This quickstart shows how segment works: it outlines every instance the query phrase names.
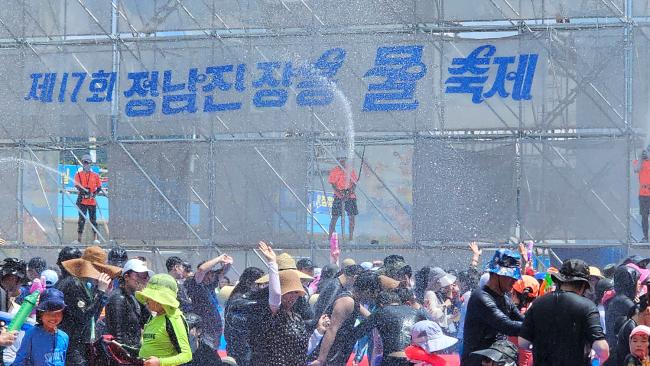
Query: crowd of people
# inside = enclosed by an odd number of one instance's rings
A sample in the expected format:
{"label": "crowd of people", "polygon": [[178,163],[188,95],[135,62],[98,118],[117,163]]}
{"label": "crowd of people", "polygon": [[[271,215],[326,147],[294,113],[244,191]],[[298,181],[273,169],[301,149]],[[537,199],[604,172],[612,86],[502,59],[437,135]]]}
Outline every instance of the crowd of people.
{"label": "crowd of people", "polygon": [[492,365],[522,366],[607,365],[618,366],[649,365],[650,309],[647,290],[650,281],[649,258],[634,256],[600,270],[578,259],[565,260],[558,270],[552,267],[537,272],[523,243],[517,250],[498,249],[484,270],[480,267],[482,251],[474,242],[469,245],[472,255],[468,268],[445,270],[437,266],[414,270],[401,255],[390,255],[382,260],[358,263],[349,258],[317,268],[308,257],[297,260],[287,253],[278,254],[268,244],[260,242],[257,249],[267,268],[245,267],[233,287],[227,275],[234,259],[224,254],[198,264],[197,268],[176,255],[166,259],[166,273],[155,274],[142,257],[132,258],[119,246],[107,252],[96,245],[82,251],[68,246],[60,251],[56,265],[49,267],[43,258],[35,257],[26,262],[17,258],[5,258],[0,267],[0,316],[14,317],[39,290],[33,314],[34,326],[20,332],[3,327],[0,336],[4,365],[142,365],[146,366],[195,365],[285,366],[335,366],[368,364],[385,366]]}

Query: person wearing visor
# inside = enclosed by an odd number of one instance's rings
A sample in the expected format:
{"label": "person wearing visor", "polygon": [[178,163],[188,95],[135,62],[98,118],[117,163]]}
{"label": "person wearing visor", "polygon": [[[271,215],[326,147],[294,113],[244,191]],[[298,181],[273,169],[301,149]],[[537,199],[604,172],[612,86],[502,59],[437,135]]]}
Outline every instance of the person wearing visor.
{"label": "person wearing visor", "polygon": [[499,249],[495,253],[487,268],[489,279],[486,285],[473,291],[468,303],[466,319],[464,325],[464,342],[461,362],[461,366],[476,366],[481,365],[481,358],[471,356],[472,352],[488,348],[498,339],[507,336],[518,336],[521,328],[523,317],[512,301],[509,294],[517,280],[521,279],[520,254],[514,251],[505,249]]}
{"label": "person wearing visor", "polygon": [[480,366],[517,366],[517,347],[512,343],[506,340],[496,340],[489,348],[473,352],[471,356],[480,357],[481,359]]}
{"label": "person wearing visor", "polygon": [[77,205],[79,209],[78,232],[78,242],[81,243],[87,214],[92,225],[94,244],[99,244],[97,231],[96,210],[97,203],[95,197],[101,190],[101,181],[99,175],[91,170],[92,158],[87,154],[82,157],[82,170],[76,173],[74,177],[74,184],[78,191]]}
{"label": "person wearing visor", "polygon": [[520,349],[529,350],[532,344],[534,364],[538,366],[560,366],[591,365],[590,352],[593,350],[601,365],[609,358],[609,347],[605,339],[605,335],[601,326],[598,310],[595,304],[584,296],[586,290],[590,285],[590,274],[588,265],[584,261],[577,259],[564,260],[559,273],[552,273],[553,281],[559,284],[558,289],[537,299],[528,310],[518,339]]}

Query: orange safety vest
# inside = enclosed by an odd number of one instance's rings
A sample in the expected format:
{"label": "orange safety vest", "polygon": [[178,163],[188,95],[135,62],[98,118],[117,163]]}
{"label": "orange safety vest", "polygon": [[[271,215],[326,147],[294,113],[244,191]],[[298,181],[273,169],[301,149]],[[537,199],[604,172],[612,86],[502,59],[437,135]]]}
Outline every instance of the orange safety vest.
{"label": "orange safety vest", "polygon": [[[349,181],[347,178],[345,172],[340,166],[336,166],[329,172],[328,183],[329,183],[335,186],[337,190],[341,190],[350,189],[358,180],[357,173],[353,170],[350,171]],[[341,198],[342,195],[338,191],[334,193],[337,197]],[[348,198],[357,198],[353,191]]]}
{"label": "orange safety vest", "polygon": [[[88,172],[80,171],[75,174],[74,181],[75,186],[80,186],[88,189],[90,193],[95,193],[100,186],[101,188],[101,182],[100,178],[98,174],[93,172]],[[83,198],[80,202],[84,205],[96,206],[96,201],[94,197],[89,198]]]}
{"label": "orange safety vest", "polygon": [[[639,196],[650,196],[650,160],[641,160],[641,167],[638,173],[639,177]],[[638,161],[635,161],[635,165],[638,164]]]}

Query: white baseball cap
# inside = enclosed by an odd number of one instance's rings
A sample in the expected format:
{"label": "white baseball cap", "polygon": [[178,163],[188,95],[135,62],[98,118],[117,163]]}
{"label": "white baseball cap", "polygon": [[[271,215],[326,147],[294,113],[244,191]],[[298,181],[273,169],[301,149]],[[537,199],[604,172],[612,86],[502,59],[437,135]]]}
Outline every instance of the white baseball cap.
{"label": "white baseball cap", "polygon": [[433,321],[425,320],[414,324],[411,330],[411,340],[412,344],[416,344],[430,353],[443,350],[452,346],[457,343],[458,339],[445,335],[439,325]]}
{"label": "white baseball cap", "polygon": [[56,272],[52,270],[48,269],[41,272],[41,276],[46,278],[45,279],[46,285],[47,288],[52,287],[58,282],[58,276]]}
{"label": "white baseball cap", "polygon": [[149,269],[148,268],[144,262],[138,259],[134,258],[127,261],[122,269],[122,275],[123,275],[129,271],[133,271],[138,273],[142,273],[147,272],[149,275],[149,277],[152,277],[155,273]]}

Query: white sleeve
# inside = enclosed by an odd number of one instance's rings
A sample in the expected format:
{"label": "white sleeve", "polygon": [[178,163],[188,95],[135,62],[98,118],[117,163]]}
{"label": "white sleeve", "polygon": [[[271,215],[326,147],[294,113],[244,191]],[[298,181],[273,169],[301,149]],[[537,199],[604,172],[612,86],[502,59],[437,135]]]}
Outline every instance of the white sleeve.
{"label": "white sleeve", "polygon": [[315,329],[312,334],[309,340],[308,347],[308,351],[307,353],[308,355],[312,353],[320,343],[324,335],[325,334],[320,334],[317,329]]}
{"label": "white sleeve", "polygon": [[274,263],[267,263],[268,268],[269,272],[269,305],[272,310],[275,311],[279,309],[281,304],[281,290],[279,274],[277,263],[273,262]]}

